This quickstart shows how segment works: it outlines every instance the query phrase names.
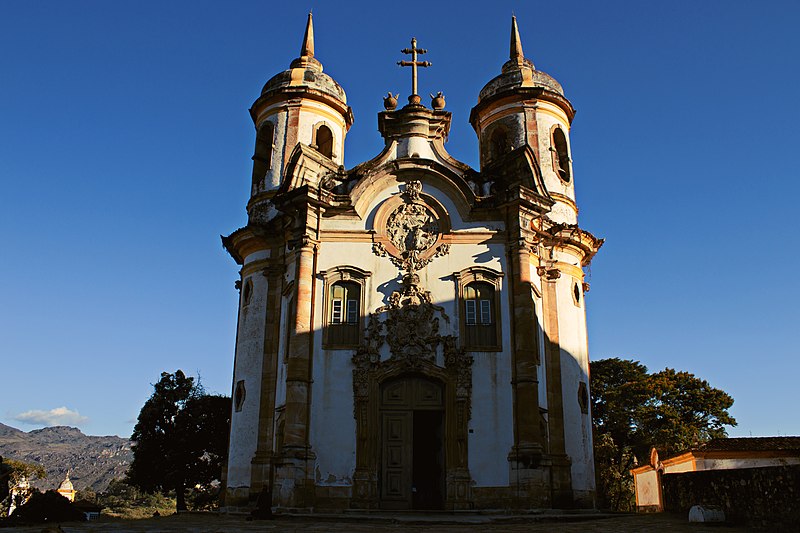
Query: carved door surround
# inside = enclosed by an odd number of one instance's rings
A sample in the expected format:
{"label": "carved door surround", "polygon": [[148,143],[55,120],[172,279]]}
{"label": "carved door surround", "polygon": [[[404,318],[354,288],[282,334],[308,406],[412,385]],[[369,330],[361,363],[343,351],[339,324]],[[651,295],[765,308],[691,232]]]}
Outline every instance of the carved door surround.
{"label": "carved door surround", "polygon": [[380,417],[381,421],[380,452],[380,494],[382,507],[396,509],[442,509],[444,504],[443,419],[444,410],[443,385],[439,380],[433,380],[417,374],[404,374],[397,378],[384,381],[380,389]]}
{"label": "carved door surround", "polygon": [[[389,297],[389,303],[369,315],[365,338],[353,357],[354,415],[356,419],[356,469],[354,474],[351,506],[355,508],[378,508],[382,505],[379,482],[382,423],[380,412],[382,386],[391,380],[405,376],[420,376],[441,383],[444,396],[444,434],[445,506],[449,509],[471,509],[471,478],[468,467],[467,445],[471,403],[472,379],[472,357],[458,347],[454,336],[440,334],[440,319],[449,324],[449,319],[442,308],[432,303],[430,293],[419,286],[419,278],[412,272],[403,277],[403,289],[395,292]],[[387,343],[391,354],[388,359],[381,360],[381,348]]]}

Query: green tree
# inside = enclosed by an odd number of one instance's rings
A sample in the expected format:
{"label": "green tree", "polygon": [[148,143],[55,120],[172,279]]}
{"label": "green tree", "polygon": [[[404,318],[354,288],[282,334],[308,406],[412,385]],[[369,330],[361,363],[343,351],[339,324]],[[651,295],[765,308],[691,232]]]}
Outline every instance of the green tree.
{"label": "green tree", "polygon": [[633,483],[629,470],[649,455],[650,447],[655,447],[662,456],[672,455],[712,439],[728,436],[724,426],[735,426],[737,421],[727,412],[734,402],[731,396],[690,373],[668,369],[649,375],[647,368],[637,361],[613,358],[591,362],[590,368],[597,485],[601,503],[617,510],[630,510],[633,504]]}
{"label": "green tree", "polygon": [[222,466],[227,455],[227,438],[231,406],[229,397],[205,395],[201,386],[178,369],[174,374],[162,372],[160,381],[154,385],[154,392],[142,408],[132,435],[134,458],[128,472],[126,482],[146,492],[168,492],[174,489],[176,497],[176,507],[178,511],[186,510],[185,488],[211,484],[220,479]]}
{"label": "green tree", "polygon": [[16,486],[23,478],[29,481],[46,478],[46,469],[41,464],[35,463],[27,463],[22,461],[6,458],[2,462],[10,468],[9,483],[11,487]]}
{"label": "green tree", "polygon": [[[7,458],[0,457],[0,517],[4,517],[9,507],[11,495],[11,491],[24,479],[30,481],[45,478],[46,474],[45,468],[41,465],[36,463],[29,463]],[[17,498],[21,498],[18,494]]]}

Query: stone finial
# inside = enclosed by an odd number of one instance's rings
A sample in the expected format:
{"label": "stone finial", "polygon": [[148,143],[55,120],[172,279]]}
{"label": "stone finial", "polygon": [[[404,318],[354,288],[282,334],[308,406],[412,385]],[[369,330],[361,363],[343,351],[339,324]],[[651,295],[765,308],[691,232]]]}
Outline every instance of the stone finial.
{"label": "stone finial", "polygon": [[444,109],[445,105],[445,99],[442,92],[440,90],[435,96],[432,94],[430,95],[432,99],[431,105],[434,110],[440,110]]}
{"label": "stone finial", "polygon": [[384,106],[387,111],[391,111],[395,110],[397,106],[399,93],[394,95],[393,96],[391,92],[387,92],[389,93],[383,99]]}

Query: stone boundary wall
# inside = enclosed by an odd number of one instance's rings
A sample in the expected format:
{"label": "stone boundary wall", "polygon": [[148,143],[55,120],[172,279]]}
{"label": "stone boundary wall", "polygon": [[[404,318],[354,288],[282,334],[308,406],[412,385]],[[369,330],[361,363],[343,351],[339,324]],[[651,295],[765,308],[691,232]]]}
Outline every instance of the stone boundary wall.
{"label": "stone boundary wall", "polygon": [[791,528],[799,528],[800,521],[800,465],[743,469],[717,470],[664,474],[662,480],[665,511],[687,515],[690,508],[695,505],[721,508],[725,513],[726,521],[755,526],[769,526],[782,525]]}

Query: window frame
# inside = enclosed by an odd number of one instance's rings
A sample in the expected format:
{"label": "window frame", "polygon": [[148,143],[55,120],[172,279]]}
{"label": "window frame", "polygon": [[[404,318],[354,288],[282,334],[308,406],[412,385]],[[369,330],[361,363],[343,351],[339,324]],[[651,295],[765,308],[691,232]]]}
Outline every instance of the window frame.
{"label": "window frame", "polygon": [[[468,351],[502,351],[502,321],[503,315],[501,305],[502,273],[486,267],[472,266],[453,274],[456,283],[457,309],[459,320],[459,344]],[[467,287],[475,283],[481,283],[489,286],[493,292],[490,304],[493,304],[494,314],[493,319],[495,330],[495,343],[488,345],[481,345],[471,344],[467,342],[466,328],[474,325],[468,323],[468,302],[474,302],[475,325],[480,325],[483,313],[483,299],[466,299]]]}
{"label": "window frame", "polygon": [[[352,266],[345,265],[319,272],[324,284],[323,295],[322,326],[323,333],[322,340],[323,349],[352,349],[357,348],[362,339],[364,331],[366,314],[365,310],[366,298],[366,280],[371,276],[371,272]],[[333,294],[333,288],[338,283],[350,283],[358,286],[359,294],[357,300],[347,298],[347,293],[341,303],[341,324],[356,324],[358,329],[357,342],[353,343],[336,342],[332,337],[332,329],[333,323],[331,319],[334,305]],[[358,306],[358,314],[354,322],[350,322],[350,305],[351,301],[356,301]]]}

